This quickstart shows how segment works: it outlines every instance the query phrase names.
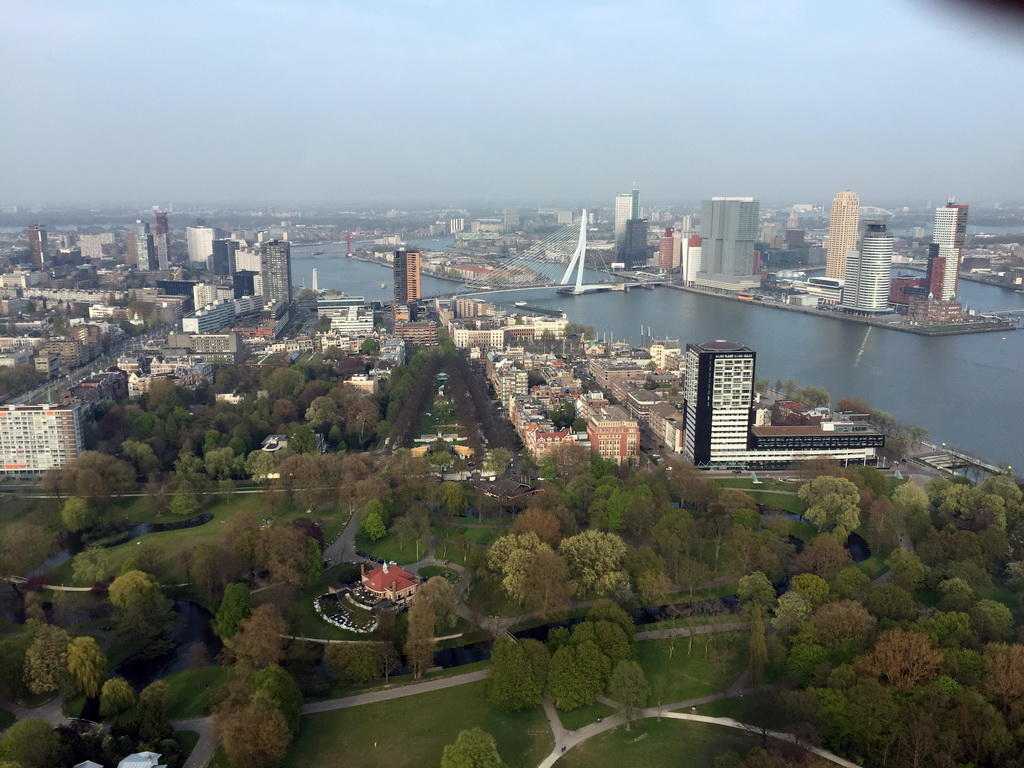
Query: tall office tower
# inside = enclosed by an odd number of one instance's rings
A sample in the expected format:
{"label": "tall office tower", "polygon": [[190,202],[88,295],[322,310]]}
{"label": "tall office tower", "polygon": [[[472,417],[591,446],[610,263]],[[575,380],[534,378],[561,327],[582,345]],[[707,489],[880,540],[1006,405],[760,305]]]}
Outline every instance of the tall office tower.
{"label": "tall office tower", "polygon": [[311,290],[317,293],[319,292],[318,283],[318,272],[317,268],[313,268],[312,273]]}
{"label": "tall office tower", "polygon": [[958,278],[963,248],[965,244],[968,213],[969,206],[956,204],[951,196],[946,206],[937,208],[936,212],[931,244],[929,248],[927,280],[929,292],[934,299],[942,301],[954,300],[957,294]]}
{"label": "tall office tower", "polygon": [[204,226],[186,227],[186,237],[189,260],[191,264],[208,268],[213,253],[214,229]]}
{"label": "tall office tower", "polygon": [[465,231],[465,219],[462,217],[451,217],[449,220],[449,234],[456,234]]}
{"label": "tall office tower", "polygon": [[66,404],[0,405],[0,475],[40,475],[47,470],[63,467],[76,458],[84,449],[82,405],[78,400]]}
{"label": "tall office tower", "polygon": [[42,269],[46,266],[47,240],[47,233],[44,225],[34,224],[29,226],[27,233],[32,260],[33,268],[38,269]]}
{"label": "tall office tower", "polygon": [[150,271],[156,268],[155,252],[153,236],[148,223],[137,220],[133,229],[136,268],[141,271]]}
{"label": "tall office tower", "polygon": [[157,265],[158,270],[165,270],[169,269],[169,237],[168,216],[167,212],[156,210],[153,212],[154,222],[153,231]]}
{"label": "tall office tower", "polygon": [[894,237],[887,232],[885,223],[879,222],[866,222],[860,251],[851,248],[846,254],[845,277],[843,291],[843,306],[861,312],[887,312],[890,292]]}
{"label": "tall office tower", "polygon": [[505,209],[503,213],[503,228],[505,232],[514,232],[520,227],[520,216],[517,209]]}
{"label": "tall office tower", "polygon": [[755,352],[741,345],[723,339],[701,344],[688,343],[686,348],[685,367],[685,392],[686,424],[684,442],[684,454],[695,466],[728,463],[734,456],[738,462],[747,449],[750,428],[753,420],[753,396],[755,376]]}
{"label": "tall office tower", "polygon": [[394,299],[395,305],[408,304],[419,299],[421,295],[420,288],[420,260],[421,256],[419,251],[400,248],[395,252],[393,268],[394,280]]}
{"label": "tall office tower", "polygon": [[84,234],[79,237],[79,245],[83,261],[92,261],[97,263],[102,261],[104,255],[102,246],[101,235],[91,234]]}
{"label": "tall office tower", "polygon": [[260,271],[263,283],[263,294],[265,305],[269,307],[283,301],[287,303],[291,301],[292,287],[290,253],[290,242],[282,240],[270,240],[259,244],[261,267]]}
{"label": "tall office tower", "polygon": [[751,197],[717,197],[702,201],[701,217],[702,257],[701,271],[721,282],[732,283],[749,282],[754,272],[754,244],[757,237],[759,225],[759,203]]}
{"label": "tall office tower", "polygon": [[256,284],[261,282],[259,272],[248,270],[238,270],[232,275],[233,293],[236,299],[246,296],[254,296],[262,293],[261,286]]}
{"label": "tall office tower", "polygon": [[235,255],[239,248],[239,242],[231,239],[215,239],[212,244],[212,250],[209,268],[215,275],[222,276],[229,276],[233,274],[235,270]]}
{"label": "tall office tower", "polygon": [[642,269],[647,267],[652,253],[647,244],[648,234],[648,219],[629,219],[626,224],[625,250],[622,258],[626,269]]}
{"label": "tall office tower", "polygon": [[659,242],[659,262],[658,266],[660,271],[667,272],[677,265],[674,263],[675,241],[673,228],[668,226]]}
{"label": "tall office tower", "polygon": [[859,223],[860,204],[857,195],[848,189],[837,194],[832,203],[829,231],[829,238],[826,259],[826,277],[841,279],[845,276],[846,256],[849,251],[855,249]]}
{"label": "tall office tower", "polygon": [[629,192],[617,194],[615,198],[614,224],[615,254],[616,261],[626,261],[627,221],[640,218],[639,207],[639,192],[636,188]]}

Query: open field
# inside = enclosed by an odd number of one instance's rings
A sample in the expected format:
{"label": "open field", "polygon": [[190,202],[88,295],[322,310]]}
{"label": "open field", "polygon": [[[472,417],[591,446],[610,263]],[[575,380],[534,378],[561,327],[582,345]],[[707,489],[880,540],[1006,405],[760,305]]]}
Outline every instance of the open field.
{"label": "open field", "polygon": [[676,768],[681,765],[690,768],[713,768],[716,756],[732,751],[744,753],[758,743],[756,737],[738,730],[712,725],[683,721],[646,719],[633,724],[631,732],[621,727],[592,738],[570,750],[556,764],[557,768],[619,768],[627,765],[648,768]]}
{"label": "open field", "polygon": [[607,717],[617,712],[613,708],[600,702],[596,702],[592,705],[567,712],[556,710],[562,726],[568,730],[576,730],[594,722],[599,718]]}
{"label": "open field", "polygon": [[703,635],[693,637],[692,648],[687,656],[690,638],[647,640],[637,643],[638,658],[644,670],[651,688],[648,706],[656,706],[707,695],[726,689],[742,672],[748,664],[747,633],[732,632],[715,636]]}
{"label": "open field", "polygon": [[194,670],[188,670],[170,675],[163,679],[171,686],[172,694],[171,705],[168,714],[169,719],[184,719],[209,715],[209,699],[215,689],[236,675],[233,669],[220,666],[205,666]]}
{"label": "open field", "polygon": [[542,710],[538,709],[522,713],[506,713],[486,703],[483,693],[483,681],[384,702],[306,716],[301,731],[286,756],[285,766],[344,765],[348,768],[369,768],[374,765],[392,768],[435,768],[439,763],[444,746],[454,741],[461,730],[478,726],[495,737],[503,761],[511,768],[534,768],[553,746],[553,737]]}

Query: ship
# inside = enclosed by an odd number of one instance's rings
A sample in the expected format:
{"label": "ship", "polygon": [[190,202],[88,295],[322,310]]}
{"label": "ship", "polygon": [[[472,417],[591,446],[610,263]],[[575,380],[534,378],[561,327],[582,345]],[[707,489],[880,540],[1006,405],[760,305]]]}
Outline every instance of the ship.
{"label": "ship", "polygon": [[525,301],[516,301],[515,303],[514,301],[514,306],[519,307],[523,307],[527,306],[527,302]]}
{"label": "ship", "polygon": [[383,281],[380,285],[380,286],[381,289],[385,289],[387,286],[388,285],[384,282]]}
{"label": "ship", "polygon": [[327,251],[323,250],[319,250],[321,251],[315,251],[310,254],[314,256],[320,255],[323,255],[327,253]]}

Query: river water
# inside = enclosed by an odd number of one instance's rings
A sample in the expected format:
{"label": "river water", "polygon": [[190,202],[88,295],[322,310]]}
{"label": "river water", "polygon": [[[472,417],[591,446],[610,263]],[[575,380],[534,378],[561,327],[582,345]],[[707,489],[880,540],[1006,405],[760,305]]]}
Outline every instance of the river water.
{"label": "river water", "polygon": [[[1024,330],[932,338],[737,302],[664,288],[578,296],[556,295],[553,289],[501,294],[502,303],[526,299],[531,305],[563,309],[572,322],[593,326],[600,335],[639,343],[649,327],[654,338],[678,339],[683,344],[724,338],[747,345],[757,353],[756,374],[771,381],[791,378],[800,384],[824,386],[834,398],[857,396],[902,421],[927,427],[933,441],[964,449],[1024,469],[1024,411]],[[307,252],[345,246],[302,247],[293,250],[293,283],[300,283],[317,266],[320,288],[334,288],[369,299],[390,300],[393,291],[388,268],[335,255],[309,256]],[[1024,309],[1024,295],[996,287],[960,281],[961,300],[973,310]],[[423,276],[422,292],[427,295],[452,291],[458,284]]]}

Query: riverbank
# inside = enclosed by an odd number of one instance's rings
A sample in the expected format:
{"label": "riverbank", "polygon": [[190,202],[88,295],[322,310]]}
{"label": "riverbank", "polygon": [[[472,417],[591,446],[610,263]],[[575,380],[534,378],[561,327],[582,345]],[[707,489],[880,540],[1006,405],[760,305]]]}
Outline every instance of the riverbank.
{"label": "riverbank", "polygon": [[895,324],[885,321],[833,312],[766,301],[753,302],[733,296],[711,292],[696,288],[669,283],[661,283],[664,287],[733,302],[842,321],[853,324],[876,327],[922,336],[948,336],[1011,331],[1019,330],[1016,325],[989,322],[967,323],[960,325],[950,325],[929,327]]}

